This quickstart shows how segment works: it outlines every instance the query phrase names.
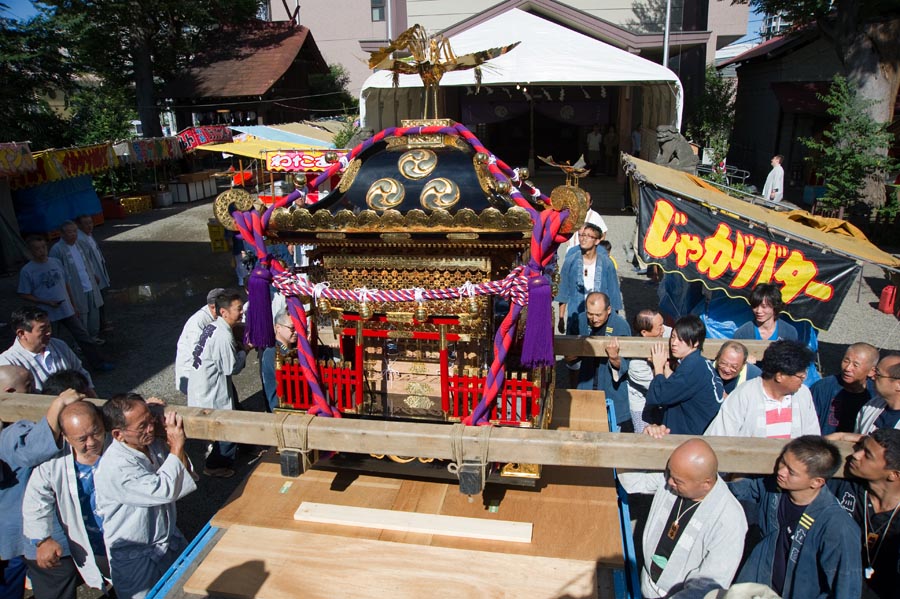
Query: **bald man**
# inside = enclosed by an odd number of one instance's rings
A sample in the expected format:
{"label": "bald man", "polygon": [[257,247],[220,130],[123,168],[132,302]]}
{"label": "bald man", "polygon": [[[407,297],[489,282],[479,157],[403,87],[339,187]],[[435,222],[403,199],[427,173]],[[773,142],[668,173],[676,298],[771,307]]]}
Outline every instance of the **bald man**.
{"label": "bald man", "polygon": [[[876,429],[887,428],[900,429],[900,355],[892,354],[881,359],[878,363],[873,374],[877,396],[868,402],[861,408],[856,421],[855,432],[861,435],[867,435]],[[858,438],[848,439],[856,442]]]}
{"label": "bald man", "polygon": [[[43,596],[61,599],[75,599],[80,576],[88,586],[106,591],[109,579],[109,568],[103,536],[102,518],[97,514],[94,484],[94,473],[109,442],[100,411],[93,403],[77,402],[63,409],[59,417],[59,423],[65,442],[61,451],[52,459],[42,464],[32,472],[23,501],[23,532],[37,547],[35,560],[27,560],[36,598]],[[66,532],[68,552],[51,537],[57,514]]]}
{"label": "bald man", "polygon": [[22,366],[14,365],[2,365],[0,368],[0,389],[7,393],[34,393],[34,380],[30,371]]}
{"label": "bald man", "polygon": [[840,373],[828,376],[818,381],[810,387],[815,409],[819,418],[821,433],[827,435],[836,432],[849,432],[854,430],[857,416],[862,406],[875,396],[874,382],[875,368],[879,360],[879,350],[868,343],[855,343],[848,347],[842,359]]}
{"label": "bald man", "polygon": [[[22,503],[25,489],[33,468],[53,456],[59,449],[58,415],[65,406],[85,397],[69,389],[55,399],[48,410],[46,417],[37,423],[21,420],[0,430],[0,514],[4,514],[0,521],[0,567],[2,571],[0,578],[0,597],[18,599],[24,595],[25,559],[34,557],[34,550],[22,532]],[[28,384],[29,378],[23,376],[18,366],[2,365],[0,369],[0,381],[4,381],[3,388],[9,392],[25,392],[30,390]],[[10,381],[19,381],[12,386]]]}
{"label": "bald man", "polygon": [[665,473],[621,473],[618,479],[628,493],[653,493],[654,497],[642,538],[644,561],[641,574],[641,592],[645,598],[673,597],[682,594],[700,597],[715,589],[729,587],[740,563],[747,526],[743,509],[719,476],[717,458],[711,447],[702,439],[691,439],[678,447],[670,456]]}

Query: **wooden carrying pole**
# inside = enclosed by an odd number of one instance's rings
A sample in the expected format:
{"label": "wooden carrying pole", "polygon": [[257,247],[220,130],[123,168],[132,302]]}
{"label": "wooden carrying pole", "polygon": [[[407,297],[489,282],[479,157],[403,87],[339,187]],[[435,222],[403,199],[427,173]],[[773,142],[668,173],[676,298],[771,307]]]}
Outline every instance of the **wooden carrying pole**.
{"label": "wooden carrying pole", "polygon": [[[480,461],[486,441],[488,462],[663,470],[670,452],[688,437],[672,435],[661,440],[632,433],[601,433],[570,430],[543,430],[495,426],[488,436],[483,435],[483,427],[346,418],[342,419],[315,417],[300,413],[264,413],[169,406],[183,416],[188,438],[299,448],[305,435],[307,447],[312,450],[399,455],[452,460],[456,436],[461,435],[463,459]],[[772,472],[775,459],[785,441],[749,438],[706,437],[718,455],[720,470],[724,472],[765,474]],[[44,416],[52,400],[46,396],[0,393],[0,421],[9,422],[24,419],[37,421]],[[557,390],[557,398],[565,399],[570,390]],[[587,392],[596,394],[602,402],[602,392]],[[842,450],[849,454],[849,443]]]}
{"label": "wooden carrying pole", "polygon": [[[554,350],[557,355],[574,356],[606,357],[605,347],[614,337],[596,336],[589,337],[579,336],[556,336],[554,340]],[[650,358],[650,348],[657,343],[664,343],[668,348],[668,339],[660,338],[632,337],[618,337],[620,348],[620,356],[627,358]],[[739,340],[748,350],[749,354],[760,359],[771,341],[747,340]],[[730,340],[726,339],[706,339],[703,346],[702,355],[709,359],[715,358],[720,347]]]}

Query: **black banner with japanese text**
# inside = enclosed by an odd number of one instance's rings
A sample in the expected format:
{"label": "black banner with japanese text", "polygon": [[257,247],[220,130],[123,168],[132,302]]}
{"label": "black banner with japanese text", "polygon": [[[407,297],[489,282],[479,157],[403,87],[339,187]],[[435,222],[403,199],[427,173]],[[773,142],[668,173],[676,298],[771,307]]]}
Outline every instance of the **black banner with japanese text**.
{"label": "black banner with japanese text", "polygon": [[700,281],[709,288],[724,291],[728,296],[748,299],[753,288],[759,283],[771,283],[780,287],[786,311],[794,320],[808,320],[817,328],[827,330],[860,268],[856,262],[805,243],[768,230],[762,225],[752,226],[722,211],[713,211],[697,203],[642,185],[640,191],[639,228],[640,233],[639,248],[642,259],[648,263],[659,265],[665,272],[677,272],[689,281]]}

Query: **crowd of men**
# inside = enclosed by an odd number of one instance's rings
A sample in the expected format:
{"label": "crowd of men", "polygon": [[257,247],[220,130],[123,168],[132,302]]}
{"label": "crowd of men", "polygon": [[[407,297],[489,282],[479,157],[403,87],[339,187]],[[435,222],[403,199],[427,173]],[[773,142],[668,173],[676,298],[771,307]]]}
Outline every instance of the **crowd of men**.
{"label": "crowd of men", "polygon": [[[759,285],[750,296],[753,320],[739,329],[711,361],[702,356],[707,328],[697,316],[686,316],[667,326],[658,310],[641,310],[627,323],[615,266],[603,244],[602,219],[593,214],[565,256],[559,294],[561,331],[609,338],[605,356],[566,360],[574,387],[605,391],[616,428],[660,438],[672,433],[693,436],[670,455],[665,473],[620,473],[620,482],[627,492],[654,495],[641,537],[642,592],[645,597],[702,597],[708,592],[748,583],[783,597],[887,597],[900,582],[900,418],[900,355],[881,355],[876,347],[860,342],[848,347],[839,371],[808,387],[804,384],[814,356],[781,313],[781,295],[773,285]],[[39,392],[56,397],[41,423],[18,422],[0,431],[0,505],[8,515],[2,523],[0,599],[22,597],[26,572],[38,599],[71,598],[81,583],[118,597],[143,598],[187,544],[177,527],[176,501],[197,489],[198,475],[226,478],[235,475],[235,443],[213,442],[198,474],[186,455],[182,418],[156,401],[127,393],[112,397],[101,409],[83,399],[96,396],[89,372],[68,345],[53,336],[61,323],[68,329],[91,368],[102,367],[95,337],[102,329],[100,284],[87,247],[66,224],[54,258],[48,255],[44,239],[29,239],[34,258],[20,278],[19,294],[31,303],[12,314],[16,340],[0,357],[0,387],[7,392]],[[176,345],[174,386],[190,406],[217,409],[240,409],[232,378],[244,368],[247,350],[241,330],[244,302],[241,291],[217,288],[186,322]],[[739,478],[719,472],[717,456],[704,436],[786,439],[771,476]],[[296,345],[297,335],[282,298],[275,297],[272,324],[276,345],[260,352],[260,375],[269,411],[277,407],[275,363]],[[655,340],[648,359],[622,357],[617,337],[633,335]],[[761,356],[753,356],[739,338],[772,341]],[[834,441],[854,442],[854,452],[843,462]],[[845,479],[832,478],[843,466]]]}
{"label": "crowd of men", "polygon": [[[889,597],[900,587],[900,467],[900,354],[883,355],[867,342],[848,346],[839,371],[806,386],[815,357],[788,319],[781,318],[782,298],[776,285],[759,284],[749,296],[753,319],[734,330],[733,339],[723,342],[714,360],[702,356],[707,330],[701,318],[686,315],[667,327],[660,312],[641,309],[628,324],[620,313],[621,297],[616,272],[601,242],[605,232],[601,218],[589,215],[578,239],[566,253],[559,285],[560,333],[607,337],[605,356],[565,360],[573,372],[572,386],[603,391],[616,430],[642,432],[658,439],[670,434],[695,436],[671,454],[665,473],[621,473],[619,479],[626,492],[654,494],[639,544],[642,556],[642,592],[645,597],[703,597],[709,592],[735,585],[752,585],[745,596],[810,597]],[[718,436],[788,439],[769,477],[720,476],[715,453],[702,438]],[[631,335],[660,340],[651,346],[649,359],[622,358],[617,337]],[[740,340],[771,341],[761,356],[753,356]],[[854,451],[844,463],[834,441],[854,442]],[[832,479],[842,466],[846,479]]]}

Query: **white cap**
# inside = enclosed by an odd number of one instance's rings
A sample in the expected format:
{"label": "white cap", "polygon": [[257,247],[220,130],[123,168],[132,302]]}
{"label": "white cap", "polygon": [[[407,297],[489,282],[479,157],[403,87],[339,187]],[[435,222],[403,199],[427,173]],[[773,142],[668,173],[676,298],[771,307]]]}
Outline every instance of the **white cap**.
{"label": "white cap", "polygon": [[592,209],[588,209],[585,220],[585,224],[590,224],[595,226],[599,228],[604,235],[608,231],[608,227],[603,219],[597,212]]}

